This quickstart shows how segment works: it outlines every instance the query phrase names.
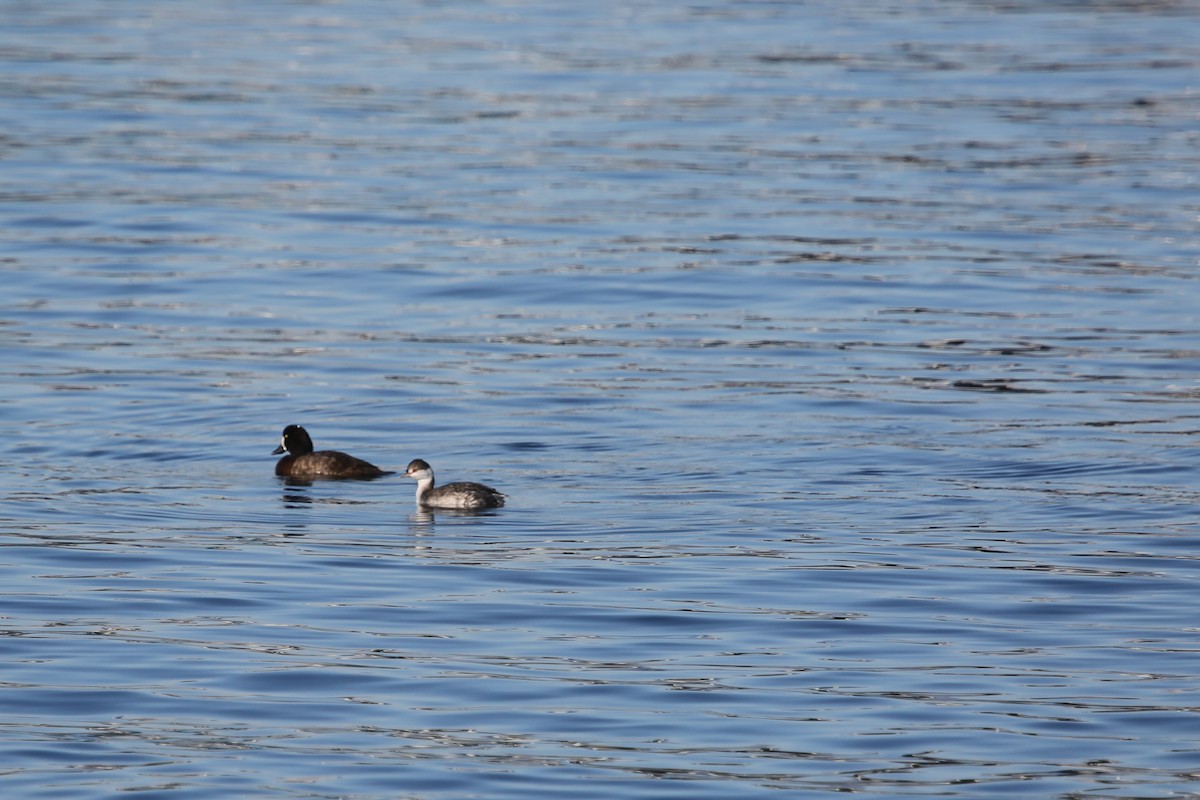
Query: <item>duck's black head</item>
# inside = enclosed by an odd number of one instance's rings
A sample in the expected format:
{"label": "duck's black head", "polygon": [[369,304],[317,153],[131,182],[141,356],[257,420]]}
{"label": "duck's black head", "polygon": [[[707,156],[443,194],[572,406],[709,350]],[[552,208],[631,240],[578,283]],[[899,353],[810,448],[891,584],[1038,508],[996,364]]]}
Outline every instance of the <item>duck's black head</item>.
{"label": "duck's black head", "polygon": [[283,430],[280,445],[273,451],[273,455],[281,454],[286,451],[295,456],[302,455],[313,452],[314,448],[313,442],[305,429],[298,425],[289,425]]}

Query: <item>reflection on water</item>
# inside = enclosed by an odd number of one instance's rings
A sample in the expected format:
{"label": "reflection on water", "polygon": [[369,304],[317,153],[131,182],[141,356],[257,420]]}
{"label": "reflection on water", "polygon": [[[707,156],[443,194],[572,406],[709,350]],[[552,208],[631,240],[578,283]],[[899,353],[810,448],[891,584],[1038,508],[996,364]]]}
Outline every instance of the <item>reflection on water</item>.
{"label": "reflection on water", "polygon": [[[962,796],[1189,796],[1194,780],[1195,408],[1200,330],[1195,309],[1195,8],[1177,3],[655,4],[589,8],[455,3],[399,9],[350,1],[333,5],[10,5],[0,37],[0,220],[6,235],[0,333],[5,677],[0,761],[13,796],[108,797],[118,792],[337,797],[533,797],[776,797],[780,791]],[[281,482],[262,448],[288,419],[310,421],[341,448],[394,468],[418,456],[510,495],[499,513],[421,511],[409,480]]]}

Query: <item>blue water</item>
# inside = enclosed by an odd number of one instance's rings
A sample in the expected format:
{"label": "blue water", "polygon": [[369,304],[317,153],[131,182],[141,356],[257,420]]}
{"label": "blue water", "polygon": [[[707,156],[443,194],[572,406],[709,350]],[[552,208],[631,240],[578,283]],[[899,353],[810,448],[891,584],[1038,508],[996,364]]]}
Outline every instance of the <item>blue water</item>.
{"label": "blue water", "polygon": [[[1200,326],[1197,140],[1200,6],[1189,2],[757,2],[620,4],[292,2],[182,3],[0,2],[0,223],[4,236],[0,301],[0,784],[6,797],[575,798],[941,797],[1168,798],[1200,795],[1197,492]],[[341,449],[393,470],[424,457],[444,480],[482,480],[509,494],[508,507],[483,514],[419,512],[406,479],[288,485],[274,477],[271,452],[288,423],[305,424],[320,447]]]}

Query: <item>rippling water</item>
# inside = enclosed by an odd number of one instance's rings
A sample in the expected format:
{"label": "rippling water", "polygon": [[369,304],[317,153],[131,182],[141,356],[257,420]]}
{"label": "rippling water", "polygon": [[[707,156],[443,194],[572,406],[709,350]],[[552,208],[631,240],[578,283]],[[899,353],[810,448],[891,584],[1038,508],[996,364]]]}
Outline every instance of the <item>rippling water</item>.
{"label": "rippling water", "polygon": [[[0,782],[11,797],[560,798],[744,798],[855,793],[870,796],[1160,798],[1200,794],[1196,513],[1200,329],[1197,128],[1200,6],[1190,2],[744,2],[627,4],[290,2],[178,4],[0,2],[0,220],[5,240],[0,301],[1,573]],[[317,441],[393,469],[422,456],[446,479],[484,480],[509,494],[509,507],[480,515],[418,512],[405,479],[289,486],[273,477],[270,451],[287,423],[304,423]]]}

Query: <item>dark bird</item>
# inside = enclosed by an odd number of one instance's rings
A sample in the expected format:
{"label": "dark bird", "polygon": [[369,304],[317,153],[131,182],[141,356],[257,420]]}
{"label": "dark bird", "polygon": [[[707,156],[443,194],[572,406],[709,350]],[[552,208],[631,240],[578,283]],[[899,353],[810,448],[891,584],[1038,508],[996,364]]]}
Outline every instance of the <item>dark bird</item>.
{"label": "dark bird", "polygon": [[371,479],[393,474],[370,463],[342,452],[330,450],[314,451],[314,445],[307,431],[299,425],[289,425],[283,430],[280,445],[273,451],[274,455],[289,453],[276,463],[275,475],[303,480],[324,479]]}

